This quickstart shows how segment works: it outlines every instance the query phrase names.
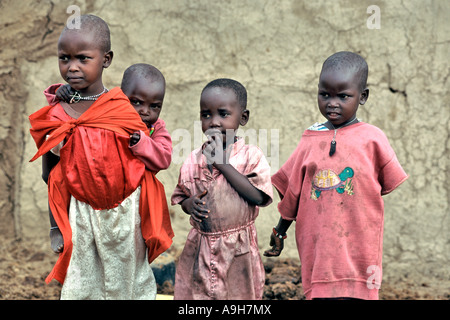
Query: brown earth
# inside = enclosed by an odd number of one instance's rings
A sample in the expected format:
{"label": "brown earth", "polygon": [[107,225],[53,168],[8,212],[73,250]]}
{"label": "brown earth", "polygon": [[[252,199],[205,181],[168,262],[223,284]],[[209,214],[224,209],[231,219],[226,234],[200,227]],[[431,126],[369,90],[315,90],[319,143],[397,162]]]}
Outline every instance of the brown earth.
{"label": "brown earth", "polygon": [[[44,280],[57,258],[46,245],[37,246],[32,243],[12,239],[0,235],[0,300],[58,300],[62,285],[54,281],[47,285]],[[266,280],[264,296],[264,300],[304,300],[300,276],[300,266],[296,260],[279,258],[265,262]],[[407,279],[395,282],[384,281],[380,291],[380,299],[387,300],[450,300],[450,290],[447,283],[436,280],[429,280],[418,283]],[[163,286],[158,288],[158,294],[173,295],[173,285],[167,281]],[[175,249],[171,249],[173,254]]]}

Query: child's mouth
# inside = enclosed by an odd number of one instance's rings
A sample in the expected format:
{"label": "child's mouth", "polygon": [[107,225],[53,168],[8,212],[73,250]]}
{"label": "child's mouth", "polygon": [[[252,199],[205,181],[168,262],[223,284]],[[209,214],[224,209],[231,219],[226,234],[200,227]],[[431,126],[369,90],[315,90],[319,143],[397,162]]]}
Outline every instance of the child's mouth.
{"label": "child's mouth", "polygon": [[341,115],[338,113],[334,112],[331,112],[327,113],[327,114],[330,119],[335,119],[339,117]]}
{"label": "child's mouth", "polygon": [[144,123],[144,125],[145,123],[147,127],[150,127],[152,124],[150,119],[142,118],[141,119]]}
{"label": "child's mouth", "polygon": [[67,82],[75,83],[79,82],[83,80],[83,78],[79,77],[68,77],[67,80]]}

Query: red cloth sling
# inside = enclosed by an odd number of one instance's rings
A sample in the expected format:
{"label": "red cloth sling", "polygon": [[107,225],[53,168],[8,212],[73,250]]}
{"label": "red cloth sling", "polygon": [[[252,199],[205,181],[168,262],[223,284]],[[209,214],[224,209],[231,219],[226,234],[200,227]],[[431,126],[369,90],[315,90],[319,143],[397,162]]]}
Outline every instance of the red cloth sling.
{"label": "red cloth sling", "polygon": [[[81,201],[88,203],[95,209],[109,209],[118,205],[141,184],[141,192],[139,209],[141,218],[141,231],[148,249],[149,263],[171,246],[173,236],[164,188],[153,172],[145,170],[144,164],[135,158],[128,149],[129,135],[135,131],[141,130],[148,134],[148,130],[120,88],[115,88],[102,96],[76,120],[66,115],[60,105],[45,107],[29,116],[31,127],[30,132],[39,150],[30,161],[34,161],[65,139],[66,143],[61,150],[61,160],[51,171],[48,182],[49,204],[56,222],[64,238],[64,249],[46,281],[50,282],[53,278],[63,284],[72,252],[72,234],[68,217],[68,211],[71,195]],[[100,141],[107,142],[98,146],[103,157],[101,162],[95,162],[95,152],[88,148],[94,146],[96,137]],[[108,171],[109,167],[114,168]]]}

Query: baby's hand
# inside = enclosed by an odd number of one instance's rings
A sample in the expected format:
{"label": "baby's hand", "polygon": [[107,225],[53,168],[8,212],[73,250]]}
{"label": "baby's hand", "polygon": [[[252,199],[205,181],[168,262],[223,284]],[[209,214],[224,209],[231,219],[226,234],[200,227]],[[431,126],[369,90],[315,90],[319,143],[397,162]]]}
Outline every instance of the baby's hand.
{"label": "baby's hand", "polygon": [[134,146],[135,145],[139,142],[140,138],[140,132],[138,131],[136,132],[134,132],[130,137],[130,146]]}
{"label": "baby's hand", "polygon": [[277,237],[272,231],[270,239],[270,246],[272,246],[272,248],[264,252],[264,256],[272,257],[276,257],[280,255],[284,247],[284,239]]}
{"label": "baby's hand", "polygon": [[68,103],[71,101],[72,97],[75,93],[70,86],[71,85],[65,84],[67,85],[62,85],[62,86],[58,88],[55,94],[57,99],[60,101],[64,101]]}
{"label": "baby's hand", "polygon": [[50,232],[51,246],[52,250],[56,253],[60,253],[63,252],[64,244],[64,242],[62,234],[58,228],[54,229],[51,229]]}
{"label": "baby's hand", "polygon": [[191,215],[194,220],[200,223],[204,219],[208,218],[207,214],[211,211],[207,209],[206,202],[201,199],[207,194],[207,190],[204,190],[204,191],[193,196],[185,200],[181,204],[183,209],[186,213]]}

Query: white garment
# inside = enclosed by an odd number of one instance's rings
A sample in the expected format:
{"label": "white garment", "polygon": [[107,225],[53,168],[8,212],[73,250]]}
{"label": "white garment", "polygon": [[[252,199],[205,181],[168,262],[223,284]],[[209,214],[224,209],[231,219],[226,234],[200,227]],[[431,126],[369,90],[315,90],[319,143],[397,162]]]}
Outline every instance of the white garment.
{"label": "white garment", "polygon": [[139,204],[140,192],[140,187],[117,207],[109,210],[94,210],[91,206],[72,197],[70,203],[69,218],[72,231],[73,251],[61,294],[61,299],[152,299],[156,299],[156,282],[147,258],[147,252],[140,226]]}

